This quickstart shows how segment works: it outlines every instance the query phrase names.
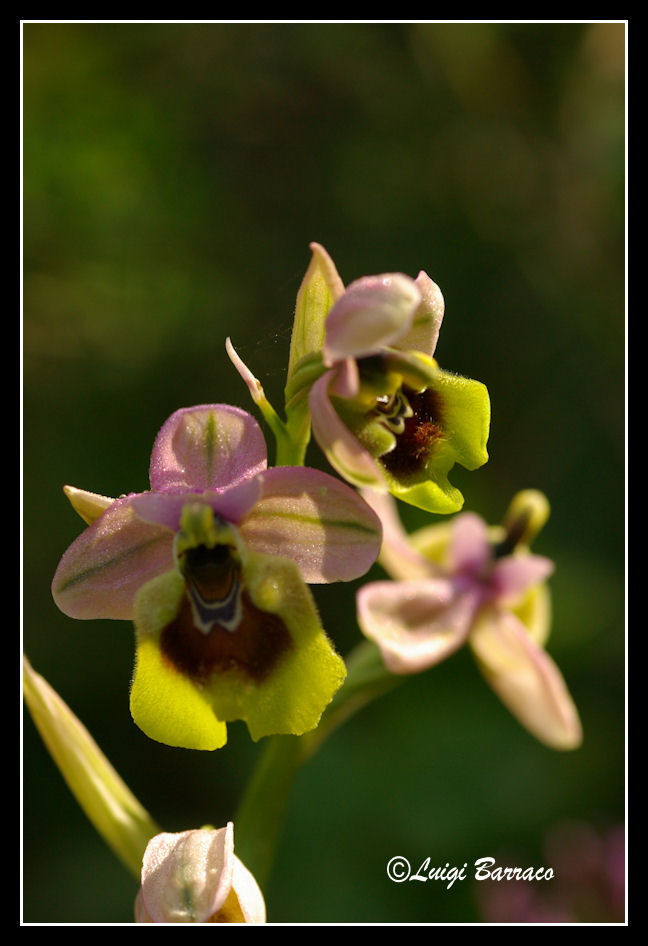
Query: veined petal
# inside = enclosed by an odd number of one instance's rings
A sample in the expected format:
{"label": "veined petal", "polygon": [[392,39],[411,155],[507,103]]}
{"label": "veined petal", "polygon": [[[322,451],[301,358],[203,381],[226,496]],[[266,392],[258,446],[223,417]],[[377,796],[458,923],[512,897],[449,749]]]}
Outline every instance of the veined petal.
{"label": "veined petal", "polygon": [[430,356],[434,355],[444,314],[444,300],[440,287],[422,270],[415,281],[421,295],[421,301],[415,313],[413,322],[409,331],[397,341],[396,347],[402,350],[420,351]]}
{"label": "veined petal", "polygon": [[323,351],[324,364],[330,365],[347,357],[365,356],[377,353],[386,346],[392,345],[410,330],[421,299],[421,293],[413,279],[398,273],[362,278],[350,284],[343,296],[338,300],[329,313],[326,324],[326,335]]}
{"label": "veined petal", "polygon": [[582,742],[582,731],[579,716],[561,673],[549,655],[534,642],[522,623],[508,610],[492,608],[484,612],[470,636],[470,644],[487,681],[514,716],[538,739],[552,748],[565,750],[577,748]]}
{"label": "veined petal", "polygon": [[383,530],[383,540],[378,561],[393,579],[404,580],[435,577],[435,569],[432,563],[428,560],[412,545],[399,517],[395,500],[389,493],[378,493],[369,488],[361,491],[362,496],[380,518]]}
{"label": "veined petal", "polygon": [[52,582],[52,594],[57,605],[66,615],[80,619],[107,618],[130,620],[132,616],[135,594],[142,584],[173,567],[172,551],[173,533],[166,527],[143,522],[134,512],[133,501],[136,494],[115,501],[100,517],[75,540],[62,557]]}
{"label": "veined petal", "polygon": [[261,429],[252,416],[240,409],[229,405],[215,404],[177,410],[166,422],[156,438],[151,459],[150,478],[152,490],[162,492],[198,492],[208,490],[221,490],[251,478],[267,466],[266,446]]}
{"label": "veined petal", "polygon": [[377,516],[358,494],[344,483],[326,473],[301,467],[275,467],[257,477],[262,486],[262,496],[240,524],[241,536],[248,547],[266,554],[290,558],[297,563],[306,583],[316,583],[355,579],[364,574],[376,560],[381,542],[381,525]]}
{"label": "veined petal", "polygon": [[233,840],[233,826],[230,822],[226,828],[216,830],[204,829],[158,834],[149,842],[143,859],[141,897],[143,906],[151,922],[166,923],[207,922],[224,904],[231,889],[234,867]]}
{"label": "veined petal", "polygon": [[503,604],[515,603],[530,588],[545,581],[552,573],[554,569],[554,563],[549,559],[538,555],[523,554],[506,556],[494,564],[492,574],[492,587],[499,602]]}
{"label": "veined petal", "polygon": [[349,482],[357,486],[368,486],[378,490],[386,488],[384,478],[378,465],[341,420],[332,405],[329,397],[328,388],[335,378],[335,371],[329,371],[315,382],[310,391],[309,400],[313,432],[320,446],[337,472]]}
{"label": "veined petal", "polygon": [[456,594],[451,582],[440,579],[429,580],[369,583],[360,589],[357,596],[358,621],[365,635],[378,645],[388,671],[399,674],[420,672],[440,662],[460,647],[467,639],[476,603],[470,594]]}

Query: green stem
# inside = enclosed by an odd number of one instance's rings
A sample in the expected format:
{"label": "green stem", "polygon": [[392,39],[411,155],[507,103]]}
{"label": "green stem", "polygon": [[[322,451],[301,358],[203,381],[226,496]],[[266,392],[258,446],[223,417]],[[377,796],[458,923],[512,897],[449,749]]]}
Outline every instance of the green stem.
{"label": "green stem", "polygon": [[406,678],[387,673],[376,646],[365,640],[347,657],[347,677],[345,683],[324,713],[317,729],[300,736],[276,736],[269,738],[234,819],[236,854],[252,872],[263,890],[268,881],[283,823],[285,811],[295,779],[301,767],[344,722],[370,702],[392,689]]}
{"label": "green stem", "polygon": [[274,430],[276,445],[275,466],[303,466],[305,458],[306,449],[308,441],[303,439],[298,441],[292,438],[290,431],[286,429],[280,436]]}
{"label": "green stem", "polygon": [[254,875],[262,890],[266,887],[283,821],[284,809],[296,776],[304,760],[301,737],[284,735],[269,737],[234,819],[234,837],[236,854]]}

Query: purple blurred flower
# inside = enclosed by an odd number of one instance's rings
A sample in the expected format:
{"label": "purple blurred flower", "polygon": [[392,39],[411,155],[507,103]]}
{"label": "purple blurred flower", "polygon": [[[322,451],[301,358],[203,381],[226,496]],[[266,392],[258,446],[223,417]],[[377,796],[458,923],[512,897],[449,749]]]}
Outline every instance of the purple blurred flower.
{"label": "purple blurred flower", "polygon": [[357,597],[358,619],[364,634],[378,645],[387,669],[394,673],[417,673],[437,664],[465,644],[469,644],[486,679],[512,713],[537,738],[556,749],[575,749],[583,738],[579,718],[560,671],[543,647],[549,632],[548,599],[545,584],[554,567],[549,559],[529,553],[528,543],[549,514],[545,497],[534,491],[525,491],[515,497],[503,528],[494,536],[480,516],[466,512],[439,526],[431,526],[410,537],[404,532],[391,497],[375,495],[369,499],[383,520],[384,542],[380,561],[396,581],[371,582],[359,590]]}
{"label": "purple blurred flower", "polygon": [[[623,824],[601,833],[583,822],[563,822],[552,828],[545,841],[544,865],[552,868],[554,875],[550,881],[541,880],[535,883],[486,880],[479,882],[476,892],[484,921],[492,923],[522,923],[526,924],[559,923],[623,923],[625,919],[625,829]],[[512,863],[511,858],[502,855],[497,858],[497,863]]]}

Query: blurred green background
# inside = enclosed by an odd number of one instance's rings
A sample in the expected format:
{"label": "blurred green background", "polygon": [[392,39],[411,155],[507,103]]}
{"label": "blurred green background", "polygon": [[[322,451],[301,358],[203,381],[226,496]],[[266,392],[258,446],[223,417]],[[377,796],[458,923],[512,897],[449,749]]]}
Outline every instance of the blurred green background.
{"label": "blurred green background", "polygon": [[[308,242],[318,240],[331,252],[344,282],[379,271],[428,272],[445,294],[446,316],[436,354],[442,366],[487,383],[494,409],[487,466],[452,474],[469,507],[497,523],[515,490],[533,486],[548,494],[553,512],[534,549],[555,559],[553,632],[549,644],[582,714],[585,742],[579,751],[560,755],[536,743],[502,707],[464,651],[358,714],[300,774],[293,793],[273,879],[266,891],[269,919],[278,922],[481,922],[485,915],[474,883],[392,884],[384,868],[393,855],[460,865],[490,854],[503,863],[541,864],[547,834],[566,819],[606,830],[624,819],[624,627],[625,27],[623,23],[449,23],[27,23],[23,25],[24,218],[24,649],[32,662],[76,712],[144,805],[167,831],[230,819],[260,750],[242,724],[231,725],[229,746],[211,755],[171,749],[146,740],[129,718],[128,689],[133,657],[132,627],[122,622],[68,620],[52,603],[49,587],[58,559],[84,526],[60,491],[64,482],[112,496],[148,488],[148,460],[156,431],[175,408],[212,401],[254,408],[223,347],[227,335],[280,407],[295,296],[310,257]],[[24,922],[131,922],[136,886],[78,809],[26,714],[24,725]],[[357,642],[353,584],[314,589],[326,629],[344,654]],[[430,520],[407,508],[408,527]],[[314,445],[309,463],[327,469]]]}

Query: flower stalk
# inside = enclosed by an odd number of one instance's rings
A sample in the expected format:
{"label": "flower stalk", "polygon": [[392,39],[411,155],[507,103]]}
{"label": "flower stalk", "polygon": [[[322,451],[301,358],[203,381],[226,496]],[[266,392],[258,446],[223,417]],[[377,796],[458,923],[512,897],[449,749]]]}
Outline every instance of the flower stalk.
{"label": "flower stalk", "polygon": [[362,641],[347,658],[347,679],[325,711],[316,730],[300,736],[275,736],[268,739],[239,806],[235,818],[238,852],[261,886],[265,887],[271,872],[287,806],[295,780],[301,768],[346,721],[368,704],[401,684],[406,678],[392,674],[386,668],[375,645],[368,641]]}

